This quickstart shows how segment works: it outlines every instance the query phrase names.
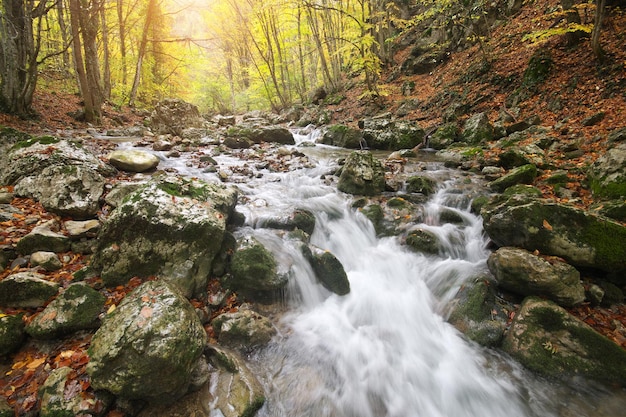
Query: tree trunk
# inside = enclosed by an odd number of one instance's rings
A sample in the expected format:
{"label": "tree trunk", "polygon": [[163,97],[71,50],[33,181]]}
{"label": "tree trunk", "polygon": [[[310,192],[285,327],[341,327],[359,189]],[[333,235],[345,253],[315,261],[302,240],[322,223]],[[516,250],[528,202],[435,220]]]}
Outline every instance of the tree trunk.
{"label": "tree trunk", "polygon": [[109,100],[111,96],[111,89],[112,91],[111,82],[110,57],[109,46],[108,29],[106,19],[104,0],[100,8],[100,13],[102,36],[103,64],[103,97],[105,100]]}
{"label": "tree trunk", "polygon": [[600,44],[600,37],[605,11],[606,4],[606,0],[597,0],[597,5],[595,14],[594,19],[594,25],[593,30],[591,36],[591,46],[594,53],[597,58],[601,60],[604,58],[604,52]]}
{"label": "tree trunk", "polygon": [[33,14],[35,10],[32,3],[22,0],[2,0],[4,12],[0,17],[0,108],[9,113],[26,116],[32,113],[32,100],[37,80],[37,55],[39,42],[35,42],[33,30]]}
{"label": "tree trunk", "polygon": [[[95,66],[97,74],[90,73],[94,70],[93,53],[93,46],[86,44],[91,44],[95,39],[92,28],[88,27],[88,12],[81,7],[80,0],[70,0],[71,29],[73,38],[73,47],[74,57],[81,95],[84,102],[84,119],[88,122],[99,122],[101,115],[101,106],[102,104],[100,87],[96,80],[99,79],[99,69],[97,65],[97,58],[95,61]],[[81,39],[81,32],[84,37]]]}
{"label": "tree trunk", "polygon": [[125,86],[127,83],[127,76],[126,53],[126,28],[125,21],[123,13],[123,0],[117,0],[117,13],[119,30],[120,52],[122,70],[122,84]]}
{"label": "tree trunk", "polygon": [[147,7],[146,19],[144,23],[144,29],[143,27],[142,37],[139,48],[137,61],[133,83],[130,94],[129,101],[129,106],[134,106],[136,99],[141,77],[143,62],[146,52],[148,41],[148,36],[156,11],[156,0],[149,0]]}

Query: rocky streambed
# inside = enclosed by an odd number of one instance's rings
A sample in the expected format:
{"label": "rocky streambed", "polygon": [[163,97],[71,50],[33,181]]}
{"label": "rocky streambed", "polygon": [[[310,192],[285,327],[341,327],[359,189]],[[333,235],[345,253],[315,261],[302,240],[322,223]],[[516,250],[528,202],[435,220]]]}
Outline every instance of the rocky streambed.
{"label": "rocky streambed", "polygon": [[[343,316],[327,304],[362,310],[356,298],[370,297],[360,267],[387,250],[403,256],[367,286],[372,289],[390,277],[416,276],[433,267],[419,293],[405,303],[430,306],[428,320],[447,319],[471,341],[507,354],[542,378],[625,386],[626,352],[617,342],[626,338],[623,322],[603,336],[569,312],[580,305],[621,308],[626,276],[626,228],[620,221],[619,197],[624,180],[623,134],[614,133],[614,147],[588,173],[598,195],[614,199],[593,210],[546,200],[532,184],[539,170],[547,170],[546,149],[554,145],[545,127],[493,125],[477,115],[457,132],[446,126],[428,136],[418,125],[384,118],[365,121],[359,129],[341,125],[324,128],[286,128],[288,121],[255,113],[244,118],[218,117],[209,124],[184,103],[169,100],[156,109],[150,126],[111,131],[59,132],[52,136],[34,137],[3,128],[0,209],[2,236],[0,295],[0,343],[7,367],[3,380],[6,415],[106,415],[107,411],[135,415],[235,416],[272,415],[323,415],[323,411],[351,416],[363,401],[337,392],[307,400],[291,410],[285,405],[304,392],[279,389],[274,381],[291,378],[320,386],[360,384],[311,371],[312,364],[279,363],[277,357],[293,355],[276,348],[304,323],[282,316],[303,306],[325,306],[316,319],[323,325]],[[360,415],[407,415],[423,406],[407,400],[415,396],[402,378],[389,360],[387,386],[404,381],[395,396],[384,387],[364,387],[380,400],[368,401]],[[368,318],[390,307],[371,300],[372,313],[344,316],[355,323],[337,336],[349,344],[352,329],[373,328],[400,337],[407,329]],[[461,364],[475,355],[447,324],[420,333],[437,345],[443,340],[455,339],[437,350],[463,353]],[[401,339],[376,353],[382,356],[413,358],[411,364],[430,356],[434,364],[416,373],[431,374],[450,357],[397,348],[415,339]],[[497,416],[501,401],[511,400],[497,375],[485,404],[479,391],[471,395],[469,410]],[[602,389],[578,409],[581,415],[608,415],[623,402],[618,393],[607,394],[611,401],[600,401]],[[557,415],[559,405],[534,406],[522,401],[508,412],[514,415]],[[498,161],[486,160],[482,152],[497,135],[503,135],[493,146],[503,147]],[[467,383],[457,374],[459,393],[484,376],[469,366]],[[407,328],[419,313],[404,310],[388,313],[399,321],[407,313]],[[358,248],[357,258],[371,249],[378,252],[353,264],[349,248]],[[328,365],[333,374],[351,362],[347,354],[345,362]],[[409,401],[393,414],[393,398]],[[445,404],[434,402],[439,414],[451,415]],[[310,342],[317,352],[338,349]],[[371,360],[357,365],[368,370]],[[369,268],[374,273],[382,259]]]}

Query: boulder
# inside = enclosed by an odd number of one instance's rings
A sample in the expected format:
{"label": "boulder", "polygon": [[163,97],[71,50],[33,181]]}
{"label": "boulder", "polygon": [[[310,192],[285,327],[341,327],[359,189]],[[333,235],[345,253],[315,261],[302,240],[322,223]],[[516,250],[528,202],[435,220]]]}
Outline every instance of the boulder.
{"label": "boulder", "polygon": [[15,192],[18,196],[32,198],[40,202],[46,210],[63,216],[78,219],[84,219],[94,217],[100,208],[99,200],[104,191],[105,179],[97,170],[81,165],[52,165],[44,168],[35,175],[23,177],[16,183]]}
{"label": "boulder", "polygon": [[440,150],[444,149],[448,147],[458,140],[459,134],[459,128],[455,122],[450,122],[438,127],[436,131],[428,138],[428,146],[433,149]]}
{"label": "boulder", "polygon": [[498,305],[493,283],[485,277],[476,277],[463,285],[451,303],[451,309],[448,321],[471,340],[483,346],[496,347],[500,345],[507,326],[508,315],[502,307]]}
{"label": "boulder", "polygon": [[247,236],[238,240],[237,245],[237,249],[231,259],[231,272],[232,276],[227,285],[232,289],[252,297],[258,297],[262,298],[271,297],[277,293],[281,292],[287,284],[287,277],[279,273],[277,263],[273,255],[266,247],[253,237]]}
{"label": "boulder", "polygon": [[255,312],[243,305],[235,312],[224,313],[216,317],[211,323],[216,334],[218,341],[221,345],[246,351],[251,349],[257,347],[267,344],[276,333],[276,330],[269,319]]}
{"label": "boulder", "polygon": [[156,155],[146,151],[131,149],[126,149],[122,150],[118,150],[111,152],[108,156],[109,163],[118,169],[123,171],[139,173],[155,169],[158,165],[160,160]]}
{"label": "boulder", "polygon": [[485,113],[479,113],[470,117],[465,123],[461,135],[461,140],[467,144],[474,145],[484,144],[493,139],[494,131],[493,126]]}
{"label": "boulder", "polygon": [[30,254],[39,251],[46,251],[59,253],[68,251],[70,248],[70,241],[68,237],[51,230],[48,224],[44,224],[35,227],[31,232],[20,239],[17,243],[16,248],[20,254]]}
{"label": "boulder", "polygon": [[12,315],[0,314],[0,357],[4,357],[4,356],[12,353],[20,347],[26,338],[26,334],[24,328],[25,326],[22,318],[22,314]]}
{"label": "boulder", "polygon": [[169,134],[181,136],[184,130],[190,128],[202,128],[204,124],[204,120],[201,116],[198,108],[194,105],[179,99],[168,98],[159,102],[155,107],[150,117],[152,130],[156,134]]}
{"label": "boulder", "polygon": [[77,240],[85,238],[95,238],[97,235],[101,227],[100,221],[96,219],[81,221],[76,221],[70,220],[64,222],[64,226],[68,234],[68,237],[72,240]]}
{"label": "boulder", "polygon": [[209,350],[209,360],[214,368],[210,378],[211,394],[211,404],[214,411],[225,417],[252,417],[263,406],[265,399],[263,389],[257,379],[248,368],[239,354],[220,347],[211,346]]}
{"label": "boulder", "polygon": [[372,152],[366,151],[355,151],[350,154],[346,160],[345,164],[342,168],[337,187],[341,191],[350,194],[371,196],[379,194],[385,190],[385,181],[384,170],[381,162],[373,156]]}
{"label": "boulder", "polygon": [[575,268],[556,258],[542,258],[520,248],[502,247],[490,255],[487,262],[488,267],[494,275],[499,286],[505,289],[524,296],[535,295],[546,297],[565,307],[575,306],[583,302],[585,298],[585,291],[580,279],[580,274]]}
{"label": "boulder", "polygon": [[492,189],[499,192],[503,192],[507,188],[519,184],[532,184],[537,175],[537,170],[536,165],[528,164],[513,169],[501,177],[493,181],[489,184]]}
{"label": "boulder", "polygon": [[363,129],[363,137],[368,147],[372,149],[391,150],[411,149],[424,143],[425,131],[417,124],[404,121],[393,121],[387,118],[382,117],[380,118],[367,119],[361,122]]}
{"label": "boulder", "polygon": [[44,275],[32,272],[19,272],[10,275],[0,281],[0,307],[30,308],[36,308],[45,305],[51,298],[57,294],[59,287],[57,283],[51,282],[46,280]]}
{"label": "boulder", "polygon": [[430,254],[438,254],[441,247],[441,243],[438,237],[433,233],[427,230],[420,228],[409,231],[404,241],[404,243],[412,250],[416,252]]}
{"label": "boulder", "polygon": [[192,372],[201,356],[207,339],[206,333],[192,305],[173,287],[164,280],[144,282],[124,298],[117,307],[105,317],[102,325],[94,335],[88,351],[90,359],[86,369],[91,378],[91,384],[94,389],[104,389],[124,399],[144,400],[151,403],[172,403],[187,392],[191,381]]}
{"label": "boulder", "polygon": [[329,126],[327,130],[324,133],[321,139],[321,143],[323,144],[345,148],[354,149],[360,149],[366,146],[363,140],[363,134],[360,130],[352,128],[346,125],[339,124]]}
{"label": "boulder", "polygon": [[55,166],[79,166],[88,171],[94,171],[103,176],[115,175],[115,170],[84,148],[72,142],[49,136],[43,137],[32,137],[17,142],[4,154],[0,156],[0,184],[17,185],[22,178],[29,177],[37,177],[41,176],[45,168]]}
{"label": "boulder", "polygon": [[96,394],[95,398],[85,398],[79,385],[79,381],[70,379],[75,370],[67,366],[63,366],[55,369],[51,371],[46,380],[40,388],[39,392],[41,400],[41,405],[39,417],[91,416],[95,417],[105,415],[102,410],[106,410],[111,404],[113,399],[111,396]]}
{"label": "boulder", "polygon": [[502,348],[526,367],[543,375],[558,378],[580,376],[610,383],[626,385],[626,351],[610,340],[596,332],[588,325],[571,315],[563,308],[550,301],[529,296],[523,303],[503,341]]}
{"label": "boulder", "polygon": [[56,298],[26,326],[26,332],[35,339],[51,339],[63,336],[79,330],[96,328],[99,323],[99,317],[105,305],[106,298],[97,291],[82,283],[71,285]]}
{"label": "boulder", "polygon": [[40,267],[47,271],[55,271],[61,269],[63,265],[58,256],[53,252],[38,251],[32,254],[30,260],[31,265],[35,267],[39,266]]}
{"label": "boulder", "polygon": [[597,196],[617,199],[626,197],[626,143],[622,143],[611,149],[610,149],[593,164],[588,175],[592,192]]}
{"label": "boulder", "polygon": [[406,192],[411,193],[419,193],[428,196],[432,195],[435,191],[437,187],[437,184],[435,180],[429,177],[421,175],[407,177],[406,184]]}
{"label": "boulder", "polygon": [[344,268],[340,261],[330,252],[311,245],[302,245],[302,252],[311,265],[317,279],[325,288],[334,293],[341,296],[348,294],[350,291],[350,283]]}
{"label": "boulder", "polygon": [[224,142],[234,146],[226,145],[232,148],[238,148],[236,144],[241,144],[240,148],[250,147],[253,144],[258,144],[263,142],[295,145],[295,140],[292,133],[287,128],[277,127],[258,126],[252,123],[247,123],[240,125],[234,126],[228,129],[226,133],[227,136]]}
{"label": "boulder", "polygon": [[91,265],[100,274],[106,286],[114,286],[126,283],[133,276],[147,277],[153,275],[158,275],[175,284],[185,296],[201,295],[205,290],[213,259],[219,251],[227,222],[233,212],[237,197],[236,190],[221,185],[177,176],[157,176],[126,198],[122,204],[114,210],[101,230]]}
{"label": "boulder", "polygon": [[532,252],[536,250],[543,254],[561,257],[574,267],[592,268],[614,274],[618,284],[626,284],[626,249],[626,226],[599,215],[571,206],[520,194],[495,196],[481,211],[485,231],[497,246],[511,246],[520,247]]}
{"label": "boulder", "polygon": [[266,219],[259,219],[256,226],[282,230],[292,231],[296,229],[299,229],[310,235],[314,231],[316,220],[312,212],[302,209],[296,209],[293,213],[280,217],[273,217]]}

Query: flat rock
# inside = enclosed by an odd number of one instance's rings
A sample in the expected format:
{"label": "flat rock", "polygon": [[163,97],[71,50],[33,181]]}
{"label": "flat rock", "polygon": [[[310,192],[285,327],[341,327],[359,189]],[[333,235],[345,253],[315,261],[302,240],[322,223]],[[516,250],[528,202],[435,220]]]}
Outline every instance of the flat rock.
{"label": "flat rock", "polygon": [[155,155],[145,151],[137,150],[117,150],[112,152],[108,156],[109,162],[115,167],[120,170],[130,172],[144,172],[156,168],[159,163],[159,158]]}

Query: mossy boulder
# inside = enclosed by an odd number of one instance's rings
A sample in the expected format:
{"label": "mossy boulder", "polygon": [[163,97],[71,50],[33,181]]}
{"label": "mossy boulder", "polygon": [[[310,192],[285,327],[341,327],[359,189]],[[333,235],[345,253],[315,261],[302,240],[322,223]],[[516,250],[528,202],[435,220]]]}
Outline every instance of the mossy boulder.
{"label": "mossy boulder", "polygon": [[361,121],[360,123],[363,127],[363,136],[369,148],[373,149],[390,150],[394,151],[404,149],[410,149],[424,142],[425,132],[422,127],[415,123],[411,123],[406,121],[394,121],[387,118],[373,118]]}
{"label": "mossy boulder", "polygon": [[206,333],[192,305],[173,286],[162,280],[144,282],[124,298],[116,308],[106,316],[102,325],[94,335],[88,352],[90,359],[87,369],[93,388],[106,390],[124,399],[143,400],[152,403],[172,403],[186,393],[190,384],[192,371],[203,352],[207,338]]}
{"label": "mossy boulder", "polygon": [[43,306],[54,296],[58,293],[59,288],[59,284],[46,280],[44,275],[33,272],[19,272],[10,275],[0,281],[0,307],[30,308],[34,308]]}
{"label": "mossy boulder", "polygon": [[99,316],[102,312],[106,299],[102,294],[86,285],[79,283],[71,285],[56,298],[26,326],[26,332],[32,337],[38,339],[51,339],[63,336],[79,330],[96,328],[99,324]]}
{"label": "mossy boulder", "polygon": [[470,117],[465,123],[461,135],[461,140],[466,143],[472,145],[476,145],[483,144],[494,139],[494,130],[493,126],[485,113],[479,113]]}
{"label": "mossy boulder", "polygon": [[592,268],[614,274],[617,284],[626,284],[626,246],[626,226],[606,218],[570,205],[560,204],[550,201],[518,194],[495,196],[481,211],[485,231],[497,246],[509,246],[520,247],[532,252],[536,250],[543,254],[561,257],[575,267]]}
{"label": "mossy boulder", "polygon": [[279,217],[273,217],[265,219],[260,219],[257,223],[257,227],[265,227],[275,229],[292,231],[296,229],[299,229],[310,235],[312,234],[315,227],[316,220],[314,214],[308,210],[302,209],[295,209],[292,213]]}
{"label": "mossy boulder", "polygon": [[24,329],[25,325],[21,314],[15,315],[9,315],[0,313],[0,357],[10,354],[19,348],[27,337]]}
{"label": "mossy boulder", "polygon": [[126,283],[133,276],[147,277],[153,275],[159,275],[175,284],[185,296],[200,295],[205,291],[214,258],[220,249],[226,224],[233,213],[238,191],[221,185],[177,176],[157,176],[126,198],[122,204],[115,209],[101,229],[91,265],[100,274],[106,286],[114,286]]}
{"label": "mossy boulder", "polygon": [[422,228],[418,228],[409,232],[405,239],[405,245],[415,252],[430,254],[438,254],[441,247],[441,243],[438,237],[432,232]]}
{"label": "mossy boulder", "polygon": [[500,345],[506,328],[507,315],[496,301],[495,285],[487,277],[476,277],[463,285],[451,303],[451,309],[448,321],[471,340],[484,346],[492,347]]}
{"label": "mossy boulder", "polygon": [[459,134],[459,128],[455,122],[451,122],[438,127],[437,129],[429,138],[428,143],[429,147],[438,150],[444,149],[448,147],[458,140]]}
{"label": "mossy boulder", "polygon": [[311,265],[319,282],[328,290],[338,295],[347,295],[350,291],[350,284],[347,275],[341,262],[330,252],[311,245],[302,245],[302,252]]}
{"label": "mossy boulder", "polygon": [[537,176],[537,169],[535,165],[531,164],[526,164],[511,170],[506,174],[490,183],[490,188],[498,192],[502,192],[509,187],[519,184],[532,184]]}
{"label": "mossy boulder", "polygon": [[437,182],[433,179],[429,177],[420,175],[418,176],[412,176],[406,179],[406,191],[409,193],[420,193],[428,196],[434,193],[437,187]]}
{"label": "mossy boulder", "polygon": [[231,277],[227,281],[227,286],[232,289],[250,297],[262,299],[272,298],[283,290],[287,283],[287,275],[278,272],[278,265],[272,253],[261,243],[255,237],[247,236],[238,240],[237,245],[237,249],[231,259]]}
{"label": "mossy boulder", "polygon": [[31,232],[23,237],[17,242],[16,249],[21,254],[31,254],[40,251],[54,252],[56,253],[69,251],[71,243],[68,237],[51,229],[48,224],[44,224],[35,227]]}
{"label": "mossy boulder", "polygon": [[373,156],[372,152],[366,151],[355,151],[350,154],[346,160],[345,164],[342,168],[337,187],[341,191],[349,194],[370,196],[379,194],[385,190],[385,179],[384,170],[381,162]]}
{"label": "mossy boulder", "polygon": [[526,367],[543,375],[559,378],[579,376],[626,386],[626,351],[610,340],[596,332],[585,323],[571,315],[564,309],[552,302],[529,296],[523,303],[503,341],[503,349]]}
{"label": "mossy boulder", "polygon": [[596,195],[601,197],[618,199],[626,196],[626,143],[622,143],[609,150],[595,162],[591,168],[588,176],[592,192]]}
{"label": "mossy boulder", "polygon": [[363,135],[362,131],[350,127],[342,124],[336,124],[328,127],[328,128],[321,138],[321,143],[329,145],[352,149],[360,149],[362,146]]}
{"label": "mossy boulder", "polygon": [[580,274],[575,268],[556,258],[542,258],[520,248],[503,247],[491,254],[487,262],[488,267],[495,277],[498,285],[505,289],[524,296],[535,295],[544,296],[565,307],[575,306],[583,302],[585,298],[585,291],[580,279]]}
{"label": "mossy boulder", "polygon": [[224,346],[248,351],[254,348],[267,344],[276,333],[276,330],[269,319],[253,311],[249,308],[242,306],[235,312],[224,313],[216,317],[211,323],[216,334],[219,343]]}

